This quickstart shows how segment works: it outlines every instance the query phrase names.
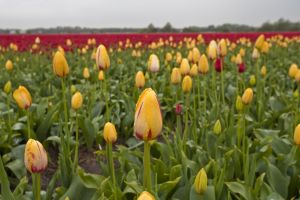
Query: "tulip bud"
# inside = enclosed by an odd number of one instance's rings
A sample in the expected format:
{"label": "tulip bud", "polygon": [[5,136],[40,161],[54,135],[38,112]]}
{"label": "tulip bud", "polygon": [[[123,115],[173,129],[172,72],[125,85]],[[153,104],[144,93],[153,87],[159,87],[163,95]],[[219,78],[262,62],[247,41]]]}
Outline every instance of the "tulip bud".
{"label": "tulip bud", "polygon": [[149,71],[154,73],[159,71],[160,66],[158,57],[154,54],[151,54],[148,61],[148,69]]}
{"label": "tulip bud", "polygon": [[261,49],[265,40],[265,37],[262,33],[257,39],[255,43],[255,47],[258,49]]}
{"label": "tulip bud", "polygon": [[300,125],[299,123],[295,129],[294,134],[294,141],[297,146],[300,146]]}
{"label": "tulip bud", "polygon": [[225,57],[227,54],[227,45],[225,40],[223,39],[222,38],[218,44],[218,55],[221,57]]}
{"label": "tulip bud", "polygon": [[155,200],[155,197],[153,195],[146,191],[143,191],[137,199],[138,200]]}
{"label": "tulip bud", "polygon": [[293,78],[296,76],[298,69],[298,68],[297,64],[292,64],[289,69],[289,75],[292,79]]}
{"label": "tulip bud", "polygon": [[73,109],[75,110],[79,109],[82,105],[83,101],[83,98],[81,93],[77,91],[72,97],[71,104]]}
{"label": "tulip bud", "polygon": [[98,79],[99,81],[103,81],[105,78],[105,76],[103,70],[100,70],[98,74]]}
{"label": "tulip bud", "polygon": [[64,77],[64,76],[68,75],[69,71],[68,63],[67,62],[64,56],[61,52],[62,51],[57,51],[54,56],[53,61],[53,70],[55,74],[56,75],[60,77]]}
{"label": "tulip bud", "polygon": [[191,69],[189,74],[191,74],[189,75],[193,77],[197,76],[198,72],[198,66],[195,64],[194,63]]}
{"label": "tulip bud", "polygon": [[188,75],[186,75],[183,80],[182,83],[182,89],[184,93],[189,93],[191,91],[192,87],[192,80],[190,76]]}
{"label": "tulip bud", "polygon": [[208,56],[211,60],[215,60],[217,56],[217,42],[216,44],[215,40],[212,40],[209,45],[208,48]]}
{"label": "tulip bud", "polygon": [[179,102],[177,105],[176,103],[175,111],[176,115],[181,115],[182,113],[182,106]]}
{"label": "tulip bud", "polygon": [[239,65],[243,63],[243,62],[242,58],[240,54],[239,53],[236,57],[235,61],[237,65]]}
{"label": "tulip bud", "polygon": [[168,52],[165,57],[166,61],[168,62],[172,61],[172,54],[169,52]]}
{"label": "tulip bud", "polygon": [[[192,61],[193,59],[193,52],[191,51],[189,51],[187,58],[188,61]],[[187,48],[189,48],[188,46]]]}
{"label": "tulip bud", "polygon": [[194,188],[196,192],[200,194],[204,194],[206,192],[207,188],[208,181],[207,179],[207,175],[204,168],[202,168],[198,173],[195,179],[194,184]]}
{"label": "tulip bud", "polygon": [[171,83],[175,85],[175,84],[179,84],[181,81],[181,74],[179,69],[178,68],[174,68],[172,69],[171,78]]}
{"label": "tulip bud", "polygon": [[236,103],[236,110],[240,112],[241,111],[243,110],[243,105],[242,98],[239,96],[237,96]]}
{"label": "tulip bud", "polygon": [[113,124],[109,122],[107,122],[104,127],[103,136],[107,144],[108,143],[112,143],[116,142],[117,138],[117,134],[114,124]]}
{"label": "tulip bud", "polygon": [[293,93],[293,97],[296,98],[300,97],[299,96],[299,93],[297,88]]}
{"label": "tulip bud", "polygon": [[7,71],[11,71],[13,68],[13,64],[11,60],[7,60],[6,65],[5,63],[5,67]]}
{"label": "tulip bud", "polygon": [[96,64],[99,70],[105,70],[109,68],[110,66],[110,59],[105,46],[101,44],[101,45],[98,46],[96,53]]}
{"label": "tulip bud", "polygon": [[254,59],[258,59],[260,56],[259,52],[255,47],[252,54],[252,58]]}
{"label": "tulip bud", "polygon": [[295,74],[295,79],[297,83],[300,83],[300,69],[298,69],[296,75]]}
{"label": "tulip bud", "polygon": [[77,90],[76,86],[75,85],[71,85],[71,88],[70,89],[72,94],[74,94]]}
{"label": "tulip bud", "polygon": [[38,44],[40,44],[40,38],[38,37],[35,38],[35,43]]}
{"label": "tulip bud", "polygon": [[267,70],[266,66],[262,66],[261,71],[262,78],[263,77],[265,77],[267,72]]}
{"label": "tulip bud", "polygon": [[90,77],[90,73],[88,68],[86,66],[83,71],[83,76],[86,80],[87,79]]}
{"label": "tulip bud", "polygon": [[223,69],[222,70],[223,67],[221,62],[223,61],[219,58],[217,58],[215,62],[215,69],[217,72],[221,72]]}
{"label": "tulip bud", "polygon": [[11,81],[7,81],[5,85],[4,86],[4,92],[7,94],[9,94],[11,91],[12,86]]}
{"label": "tulip bud", "polygon": [[213,132],[217,135],[219,135],[221,133],[222,129],[220,120],[217,120],[214,125]]}
{"label": "tulip bud", "polygon": [[253,90],[251,88],[247,88],[244,92],[242,96],[242,101],[244,105],[247,105],[251,103],[253,98]]}
{"label": "tulip bud", "polygon": [[141,89],[142,88],[144,87],[145,83],[145,79],[144,75],[142,71],[138,71],[135,78],[135,85],[136,87]]}
{"label": "tulip bud", "polygon": [[266,54],[267,53],[269,52],[269,43],[265,41],[263,44],[262,49],[261,47],[261,52]]}
{"label": "tulip bud", "polygon": [[176,63],[179,64],[180,64],[182,60],[182,56],[180,52],[177,52],[176,55]]}
{"label": "tulip bud", "polygon": [[31,139],[29,139],[26,144],[25,149],[24,158],[24,162],[27,169],[30,173],[38,173],[42,172],[46,169],[48,162],[47,154],[43,146],[39,141]]}
{"label": "tulip bud", "polygon": [[246,53],[244,48],[242,48],[239,50],[239,54],[243,57],[245,56],[245,52]]}
{"label": "tulip bud", "polygon": [[194,47],[192,50],[192,59],[193,63],[197,63],[199,61],[200,57],[200,52],[198,48]]}
{"label": "tulip bud", "polygon": [[190,66],[188,61],[189,60],[185,58],[183,59],[182,60],[180,67],[180,71],[182,75],[186,75],[189,74],[190,70]]}
{"label": "tulip bud", "polygon": [[31,106],[32,102],[32,99],[30,94],[28,90],[23,86],[18,86],[20,87],[13,92],[13,97],[17,103],[19,107],[19,108],[23,109],[27,109]]}
{"label": "tulip bud", "polygon": [[249,82],[251,86],[254,86],[256,83],[256,79],[254,75],[251,75],[250,78]]}
{"label": "tulip bud", "polygon": [[199,65],[198,69],[199,73],[204,74],[206,74],[208,72],[209,68],[207,57],[203,54],[200,58],[199,60],[199,64],[197,65]]}
{"label": "tulip bud", "polygon": [[146,88],[141,94],[136,105],[135,115],[134,128],[134,133],[136,138],[143,140],[152,140],[156,138],[160,133],[162,128],[162,116],[158,99],[155,92],[150,88]]}
{"label": "tulip bud", "polygon": [[231,60],[232,63],[236,63],[236,56],[232,55],[230,60]]}

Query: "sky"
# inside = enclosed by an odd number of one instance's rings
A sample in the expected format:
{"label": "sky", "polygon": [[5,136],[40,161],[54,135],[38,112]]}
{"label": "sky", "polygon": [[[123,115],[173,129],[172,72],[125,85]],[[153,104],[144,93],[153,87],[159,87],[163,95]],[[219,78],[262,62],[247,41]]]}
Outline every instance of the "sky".
{"label": "sky", "polygon": [[41,27],[45,28],[61,26],[77,26],[94,28],[113,27],[145,27],[152,23],[158,27],[164,26],[167,22],[171,23],[173,27],[180,28],[194,25],[196,26],[219,25],[225,23],[234,23],[258,26],[267,21],[275,21],[281,18],[288,19],[292,21],[300,21],[300,0],[200,0],[100,0],[0,0],[0,28],[17,28],[24,29]]}

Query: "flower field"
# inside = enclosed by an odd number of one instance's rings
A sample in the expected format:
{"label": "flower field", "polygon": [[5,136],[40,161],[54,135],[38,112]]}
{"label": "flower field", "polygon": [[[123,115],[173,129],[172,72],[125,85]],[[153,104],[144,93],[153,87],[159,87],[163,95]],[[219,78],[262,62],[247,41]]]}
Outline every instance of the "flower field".
{"label": "flower field", "polygon": [[217,33],[195,34],[108,34],[92,35],[0,35],[0,85],[2,89],[0,97],[0,199],[9,200],[90,200],[106,199],[117,200],[159,200],[172,199],[176,200],[197,199],[213,200],[300,199],[300,68],[300,32],[284,33]]}

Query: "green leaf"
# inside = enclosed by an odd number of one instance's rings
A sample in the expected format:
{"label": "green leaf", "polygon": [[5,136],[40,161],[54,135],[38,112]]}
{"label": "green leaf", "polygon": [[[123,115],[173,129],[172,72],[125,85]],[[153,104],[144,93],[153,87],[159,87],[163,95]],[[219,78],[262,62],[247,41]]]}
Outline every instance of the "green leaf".
{"label": "green leaf", "polygon": [[277,167],[270,163],[268,164],[267,177],[268,181],[272,189],[277,192],[285,199],[287,198],[288,193],[288,189],[289,185],[290,177],[281,173],[281,172]]}
{"label": "green leaf", "polygon": [[158,194],[161,199],[168,199],[168,197],[172,195],[172,190],[173,192],[178,183],[181,179],[181,177],[177,177],[179,178],[174,179],[176,180],[168,181],[158,185]]}
{"label": "green leaf", "polygon": [[230,191],[236,194],[237,194],[241,195],[244,199],[248,200],[252,199],[250,195],[250,192],[244,184],[237,182],[227,182],[224,184],[226,184]]}
{"label": "green leaf", "polygon": [[190,190],[190,200],[215,200],[215,191],[214,186],[208,186],[207,189],[204,194],[198,194],[195,190],[193,186],[192,186]]}
{"label": "green leaf", "polygon": [[85,187],[92,189],[97,189],[99,188],[99,184],[105,179],[104,177],[99,175],[87,173],[84,172],[84,170],[78,167],[77,171],[80,178]]}

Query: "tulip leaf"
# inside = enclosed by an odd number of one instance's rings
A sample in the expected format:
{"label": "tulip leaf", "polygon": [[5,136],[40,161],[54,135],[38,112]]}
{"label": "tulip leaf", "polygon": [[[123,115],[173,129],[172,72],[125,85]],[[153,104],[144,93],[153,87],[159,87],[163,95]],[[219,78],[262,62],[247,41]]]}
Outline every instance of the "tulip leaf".
{"label": "tulip leaf", "polygon": [[267,177],[268,181],[272,189],[277,192],[285,199],[287,198],[288,193],[288,189],[289,185],[290,177],[282,173],[277,167],[270,163],[268,164]]}
{"label": "tulip leaf", "polygon": [[206,191],[202,194],[198,194],[195,190],[193,186],[192,186],[190,190],[190,198],[188,199],[193,200],[213,200],[217,199],[215,197],[215,190],[213,186],[208,186]]}

